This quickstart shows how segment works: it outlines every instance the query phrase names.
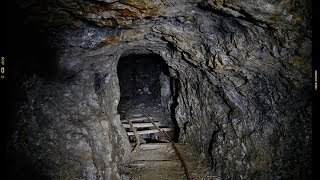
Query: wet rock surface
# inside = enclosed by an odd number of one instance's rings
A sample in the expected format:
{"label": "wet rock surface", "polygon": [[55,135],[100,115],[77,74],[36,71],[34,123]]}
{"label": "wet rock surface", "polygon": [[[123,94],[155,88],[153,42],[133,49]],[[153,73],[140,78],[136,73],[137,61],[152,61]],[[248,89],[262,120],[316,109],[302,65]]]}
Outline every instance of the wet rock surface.
{"label": "wet rock surface", "polygon": [[[47,30],[50,47],[55,49],[54,64],[56,71],[47,78],[46,74],[31,74],[20,79],[26,97],[17,110],[17,125],[10,138],[9,152],[15,157],[27,157],[26,161],[37,167],[37,174],[55,179],[117,179],[126,178],[123,168],[128,162],[130,155],[130,145],[117,110],[120,99],[117,65],[120,57],[135,54],[152,54],[161,57],[169,67],[170,77],[174,78],[179,87],[174,110],[176,120],[180,130],[179,142],[188,143],[210,160],[210,167],[215,176],[225,179],[294,179],[311,176],[311,147],[312,143],[311,102],[312,85],[311,50],[312,46],[309,13],[310,6],[307,2],[293,1],[272,2],[263,0],[250,3],[246,1],[191,1],[187,0],[176,2],[167,0],[157,1],[61,1],[45,1],[43,5],[31,0],[27,2],[16,2],[20,12],[30,11],[25,17],[25,23],[36,24]],[[44,64],[50,64],[51,59],[43,59]]]}

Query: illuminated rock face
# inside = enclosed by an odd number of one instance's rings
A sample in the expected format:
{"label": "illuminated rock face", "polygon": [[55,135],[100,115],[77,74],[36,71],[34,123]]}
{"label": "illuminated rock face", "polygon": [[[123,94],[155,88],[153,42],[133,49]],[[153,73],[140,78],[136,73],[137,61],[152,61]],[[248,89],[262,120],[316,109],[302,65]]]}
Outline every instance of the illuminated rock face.
{"label": "illuminated rock face", "polygon": [[55,1],[31,6],[32,1],[18,4],[22,11],[30,8],[30,18],[26,18],[26,23],[39,24],[40,28],[49,29],[48,34],[50,45],[56,50],[53,80],[37,74],[25,80],[26,100],[17,114],[19,121],[13,139],[14,151],[25,157],[40,170],[35,174],[55,178],[118,179],[125,178],[124,169],[129,160],[130,146],[118,115],[117,108],[120,98],[119,84],[117,74],[117,64],[120,57],[131,55],[156,55],[163,59],[169,67],[170,77],[175,78],[180,85],[175,115],[180,130],[179,142],[190,143],[212,162],[212,169],[220,178],[231,179],[292,178],[309,176],[311,165],[311,72],[311,41],[309,4],[290,1],[275,2],[264,0],[251,2],[243,1],[181,1],[177,2],[168,0],[154,1],[105,0],[83,1]]}

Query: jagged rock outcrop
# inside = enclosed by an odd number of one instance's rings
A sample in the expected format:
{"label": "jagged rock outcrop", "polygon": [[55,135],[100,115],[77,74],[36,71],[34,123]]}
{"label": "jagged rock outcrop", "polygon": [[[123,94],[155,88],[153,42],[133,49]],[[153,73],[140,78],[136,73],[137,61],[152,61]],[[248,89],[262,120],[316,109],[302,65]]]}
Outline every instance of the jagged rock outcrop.
{"label": "jagged rock outcrop", "polygon": [[243,1],[196,1],[186,0],[177,2],[168,0],[146,1],[117,0],[75,1],[45,1],[41,4],[31,1],[27,3],[18,3],[22,11],[30,10],[26,23],[39,24],[40,28],[48,29],[50,43],[56,50],[56,72],[52,81],[37,75],[24,81],[27,94],[27,102],[19,110],[19,125],[14,135],[14,149],[25,154],[39,166],[42,173],[55,179],[75,178],[98,179],[115,179],[126,178],[121,172],[129,158],[129,145],[116,110],[120,96],[116,68],[119,57],[132,54],[155,54],[161,56],[170,67],[170,75],[180,82],[180,88],[176,110],[176,117],[180,130],[179,141],[190,143],[211,161],[213,171],[223,179],[294,179],[298,177],[309,177],[311,173],[311,148],[312,142],[311,123],[311,47],[310,4],[306,1],[282,1],[278,2],[263,0],[251,2]]}

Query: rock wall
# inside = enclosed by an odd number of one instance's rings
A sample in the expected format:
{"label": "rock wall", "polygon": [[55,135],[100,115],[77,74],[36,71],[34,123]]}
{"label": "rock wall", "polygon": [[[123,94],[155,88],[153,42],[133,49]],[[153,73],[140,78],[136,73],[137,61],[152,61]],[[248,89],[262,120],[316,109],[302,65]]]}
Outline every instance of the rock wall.
{"label": "rock wall", "polygon": [[[120,174],[121,170],[119,165],[128,161],[130,146],[123,128],[116,108],[120,98],[118,80],[110,71],[89,73],[85,71],[82,71],[75,68],[71,70],[76,70],[77,78],[72,80],[66,78],[54,81],[49,81],[36,77],[28,81],[27,89],[28,93],[28,103],[23,106],[19,113],[20,125],[14,137],[16,149],[37,165],[35,170],[39,176],[47,176],[56,179],[74,179],[84,177],[88,179],[120,179]],[[67,60],[63,63],[71,62]],[[74,59],[70,60],[75,63]]]}
{"label": "rock wall", "polygon": [[[180,130],[179,141],[189,143],[198,149],[203,155],[211,160],[212,170],[223,179],[292,179],[311,177],[311,147],[312,143],[311,128],[311,72],[311,41],[309,5],[307,1],[286,1],[276,2],[264,0],[249,3],[245,1],[192,1],[187,0],[176,2],[167,0],[157,1],[83,1],[49,1],[43,5],[43,11],[31,10],[37,18],[31,19],[29,23],[38,23],[49,30],[50,44],[57,49],[57,72],[54,79],[50,81],[38,76],[25,81],[28,100],[21,108],[18,125],[13,143],[17,150],[39,164],[42,174],[55,178],[117,179],[126,178],[122,171],[129,157],[129,144],[120,123],[116,108],[119,101],[119,86],[116,70],[119,57],[134,54],[153,54],[161,56],[169,66],[170,76],[177,79],[180,84],[176,117]],[[23,11],[26,7],[38,7],[25,4],[19,4]],[[50,12],[39,18],[42,12]]]}

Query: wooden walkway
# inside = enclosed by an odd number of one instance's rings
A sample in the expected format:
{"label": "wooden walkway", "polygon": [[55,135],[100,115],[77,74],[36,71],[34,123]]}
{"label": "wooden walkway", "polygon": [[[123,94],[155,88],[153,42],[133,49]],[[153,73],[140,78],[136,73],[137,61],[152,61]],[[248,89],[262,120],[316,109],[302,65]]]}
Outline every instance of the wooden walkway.
{"label": "wooden walkway", "polygon": [[[134,136],[134,131],[131,127],[131,125],[137,130],[137,134],[141,135],[145,134],[149,134],[160,133],[158,129],[154,126],[152,122],[149,121],[147,117],[136,117],[138,118],[133,118],[121,120],[122,124],[126,130],[128,135],[130,136]],[[159,127],[160,125],[160,123],[156,118],[152,117],[148,117],[150,118],[154,121],[155,125]],[[163,131],[171,131],[171,128],[165,127],[164,127],[159,128]],[[144,128],[143,129],[143,130],[140,129]]]}
{"label": "wooden walkway", "polygon": [[[128,137],[134,136],[136,140],[136,143],[133,147],[132,152],[132,156],[129,173],[128,172],[130,179],[139,180],[165,180],[188,179],[186,180],[195,179],[220,179],[211,174],[210,167],[206,159],[200,156],[197,152],[191,145],[178,143],[174,143],[166,132],[172,131],[167,127],[162,127],[157,118],[150,117],[144,114],[144,117],[138,117],[123,119],[122,122],[127,131]],[[144,135],[146,134],[161,134],[166,138],[168,143],[156,143],[140,144],[140,135]]]}

